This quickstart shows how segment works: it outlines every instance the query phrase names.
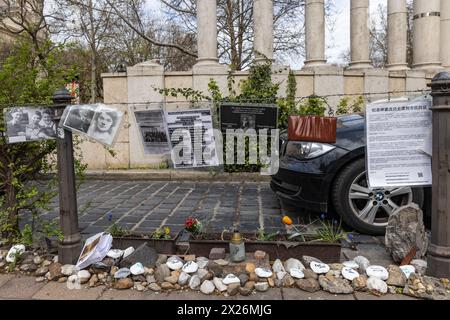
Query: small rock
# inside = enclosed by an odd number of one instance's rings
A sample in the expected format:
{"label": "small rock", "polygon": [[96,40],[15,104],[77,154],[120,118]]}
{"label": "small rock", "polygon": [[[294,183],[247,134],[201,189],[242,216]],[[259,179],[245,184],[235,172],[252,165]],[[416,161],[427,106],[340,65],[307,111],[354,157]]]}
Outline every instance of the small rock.
{"label": "small rock", "polygon": [[286,260],[284,264],[284,268],[286,272],[290,273],[291,268],[299,269],[303,271],[305,269],[304,265],[297,259],[291,258],[287,260]]}
{"label": "small rock", "polygon": [[165,255],[159,254],[157,257],[157,259],[155,263],[156,268],[157,267],[161,265],[166,263],[168,259],[169,258]]}
{"label": "small rock", "polygon": [[97,275],[98,274],[94,274],[89,280],[89,286],[92,287],[93,287],[98,283],[99,279]]}
{"label": "small rock", "polygon": [[189,285],[190,289],[195,290],[197,290],[201,283],[200,278],[196,275],[195,275],[191,277],[189,281]]}
{"label": "small rock", "polygon": [[228,274],[223,280],[223,284],[228,285],[235,283],[240,283],[240,279],[233,274]]}
{"label": "small rock", "polygon": [[91,276],[91,274],[86,270],[82,270],[77,273],[77,277],[78,277],[81,284],[84,284],[88,282]]}
{"label": "small rock", "polygon": [[23,272],[26,272],[30,270],[30,265],[26,264],[22,264],[19,269]]}
{"label": "small rock", "polygon": [[306,276],[305,275],[302,270],[294,268],[291,268],[290,273],[291,277],[295,278],[296,279],[302,279]]}
{"label": "small rock", "polygon": [[211,281],[207,280],[205,281],[204,281],[200,287],[200,291],[204,294],[209,295],[213,293],[215,289],[215,285]]}
{"label": "small rock", "polygon": [[196,261],[199,269],[205,269],[208,265],[209,261],[210,260],[205,257],[200,257],[196,258]]}
{"label": "small rock", "polygon": [[209,279],[213,278],[213,274],[212,276],[209,271],[205,269],[198,269],[196,275],[199,276],[201,282],[205,281],[206,280],[211,280]]}
{"label": "small rock", "polygon": [[273,274],[273,273],[270,269],[264,268],[256,268],[255,271],[258,277],[263,278],[268,278],[272,276]]}
{"label": "small rock", "polygon": [[37,256],[33,258],[33,263],[36,265],[40,265],[43,261],[43,259],[39,256]]}
{"label": "small rock", "polygon": [[230,284],[227,289],[227,293],[231,296],[233,296],[237,294],[239,292],[240,284],[239,284],[233,283],[235,284]]}
{"label": "small rock", "polygon": [[308,256],[302,256],[302,263],[305,265],[310,266],[311,262],[316,261],[314,262],[322,263],[322,261],[314,257]]}
{"label": "small rock", "polygon": [[249,289],[252,290],[253,290],[255,286],[255,282],[251,281],[250,281],[246,283],[244,287]]}
{"label": "small rock", "polygon": [[365,273],[367,268],[370,266],[370,262],[366,257],[362,256],[358,256],[354,258],[353,261],[357,263],[359,267],[359,271],[362,273]]}
{"label": "small rock", "polygon": [[144,292],[142,291],[146,290],[146,287],[141,284],[137,284],[135,287],[136,290],[140,292]]}
{"label": "small rock", "polygon": [[214,276],[218,277],[222,277],[223,273],[223,267],[214,262],[210,262],[208,265],[208,269],[214,274]]}
{"label": "small rock", "polygon": [[54,256],[52,260],[54,264],[55,263],[58,263],[59,262],[59,258],[56,254],[56,256]]}
{"label": "small rock", "polygon": [[178,283],[178,276],[171,275],[171,276],[165,278],[164,281],[166,282],[170,282],[168,283],[174,284]]}
{"label": "small rock", "polygon": [[420,259],[413,259],[410,263],[411,265],[415,267],[416,271],[419,275],[424,275],[426,274],[427,266],[427,261]]}
{"label": "small rock", "polygon": [[52,262],[48,260],[44,260],[43,264],[42,262],[42,267],[47,267],[51,265],[52,263]]}
{"label": "small rock", "polygon": [[172,256],[167,260],[166,265],[170,268],[168,269],[175,270],[180,270],[183,266],[184,264],[182,260],[177,256]]}
{"label": "small rock", "polygon": [[341,272],[343,277],[348,280],[351,281],[352,281],[360,276],[360,275],[355,269],[348,267],[343,267]]}
{"label": "small rock", "polygon": [[266,282],[258,282],[257,284],[256,282],[254,286],[256,291],[261,292],[266,292],[269,288],[269,284]]}
{"label": "small rock", "polygon": [[169,282],[164,282],[161,284],[161,288],[164,290],[174,290],[175,288],[174,284],[173,284]]}
{"label": "small rock", "polygon": [[254,272],[256,268],[255,264],[251,263],[247,263],[245,269],[248,273],[250,273]]}
{"label": "small rock", "polygon": [[304,271],[303,269],[304,276],[305,274],[305,279],[316,279],[316,280],[318,279],[318,275],[315,273],[310,269],[305,269]]}
{"label": "small rock", "polygon": [[193,261],[188,261],[182,268],[182,269],[184,272],[189,274],[197,272],[197,271],[199,268],[199,267],[197,263]]}
{"label": "small rock", "polygon": [[61,271],[62,267],[63,266],[59,263],[53,263],[48,267],[49,269],[49,274],[50,272],[49,279],[51,281],[55,281],[62,277],[63,275]]}
{"label": "small rock", "polygon": [[192,254],[190,255],[185,255],[184,257],[184,261],[187,262],[194,261],[195,263],[196,259],[196,255]]}
{"label": "small rock", "polygon": [[155,283],[156,283],[156,280],[154,275],[148,275],[146,278],[146,282],[150,284]]}
{"label": "small rock", "polygon": [[156,283],[150,283],[148,287],[151,290],[157,292],[161,291],[161,287]]}
{"label": "small rock", "polygon": [[251,294],[253,290],[254,289],[251,289],[243,287],[239,287],[239,293],[243,296],[247,296],[251,295]]}
{"label": "small rock", "polygon": [[134,284],[133,281],[129,278],[124,278],[117,280],[114,284],[114,288],[120,290],[124,290],[132,288]]}
{"label": "small rock", "polygon": [[367,277],[363,275],[360,275],[360,276],[352,280],[352,287],[353,287],[355,291],[365,291],[367,286]]}
{"label": "small rock", "polygon": [[253,281],[255,282],[259,281],[259,277],[257,276],[255,272],[253,272],[249,274],[249,281]]}
{"label": "small rock", "polygon": [[301,279],[296,281],[296,284],[298,288],[304,291],[312,293],[319,291],[321,288],[318,281],[316,279],[310,278],[308,279]]}
{"label": "small rock", "polygon": [[66,276],[70,276],[74,274],[78,271],[77,267],[74,265],[68,264],[61,266],[61,273]]}
{"label": "small rock", "polygon": [[142,275],[146,272],[145,271],[144,267],[142,263],[138,262],[130,267],[130,270],[131,274],[136,275]]}
{"label": "small rock", "polygon": [[286,271],[280,259],[276,259],[273,264],[272,268],[274,272],[275,273],[284,272]]}
{"label": "small rock", "polygon": [[18,244],[20,245],[15,245],[11,247],[6,256],[6,262],[12,263],[13,262],[26,251],[26,249],[24,245]]}
{"label": "small rock", "polygon": [[145,273],[144,274],[145,276],[149,275],[153,275],[154,273],[154,269],[152,268],[148,268],[144,266]]}
{"label": "small rock", "polygon": [[360,269],[359,268],[359,264],[352,260],[349,261],[346,261],[342,263],[343,266],[349,268],[356,270]]}
{"label": "small rock", "polygon": [[[282,280],[287,274],[287,272],[283,271],[279,272],[277,272],[276,276],[278,280]],[[296,270],[298,270],[297,268]]]}
{"label": "small rock", "polygon": [[329,272],[330,271],[330,267],[327,264],[315,262],[316,261],[312,261],[310,265],[310,267],[314,273],[319,274],[325,274]]}
{"label": "small rock", "polygon": [[134,275],[131,277],[134,282],[142,282],[146,281],[146,277],[142,274],[140,275]]}
{"label": "small rock", "polygon": [[214,262],[220,266],[223,266],[221,267],[229,265],[229,261],[227,261],[223,259],[218,259],[220,260],[214,260]]}
{"label": "small rock", "polygon": [[416,268],[414,266],[410,265],[404,265],[399,267],[403,273],[406,277],[407,279],[409,278],[411,274],[416,273]]}
{"label": "small rock", "polygon": [[114,273],[114,278],[117,279],[123,279],[129,277],[131,273],[130,269],[126,268],[122,268],[118,270]]}
{"label": "small rock", "polygon": [[387,270],[384,267],[376,265],[373,265],[366,268],[366,273],[369,278],[371,277],[375,277],[380,279],[384,281],[388,279],[389,278],[389,274]]}
{"label": "small rock", "polygon": [[386,280],[387,285],[392,286],[401,287],[405,287],[407,279],[406,275],[403,273],[402,269],[395,265],[391,265],[388,267],[388,271],[389,275],[387,281]]}
{"label": "small rock", "polygon": [[295,284],[295,280],[289,275],[287,275],[283,278],[282,283],[283,287],[291,287]]}
{"label": "small rock", "polygon": [[107,256],[108,257],[114,259],[118,259],[122,257],[124,252],[122,250],[118,249],[112,249],[108,251]]}
{"label": "small rock", "polygon": [[382,294],[386,294],[388,292],[388,288],[386,283],[377,277],[369,277],[369,278],[367,281],[367,287],[369,290],[373,290]]}
{"label": "small rock", "polygon": [[226,252],[225,248],[212,248],[209,255],[209,259],[212,260],[216,260],[225,259]]}
{"label": "small rock", "polygon": [[44,282],[46,280],[45,277],[39,276],[41,277],[37,277],[35,281],[39,283],[42,282]]}
{"label": "small rock", "polygon": [[224,284],[223,284],[222,280],[224,279],[215,277],[213,280],[213,282],[215,286],[215,287],[219,292],[223,292],[227,290],[227,286]]}
{"label": "small rock", "polygon": [[249,280],[249,276],[246,274],[240,274],[238,278],[240,279],[240,282],[241,286],[244,286],[247,281]]}
{"label": "small rock", "polygon": [[334,264],[329,264],[330,270],[333,271],[338,271],[340,272],[344,266],[342,265],[344,264],[338,263],[332,263]]}
{"label": "small rock", "polygon": [[267,256],[266,252],[259,250],[258,250],[254,252],[254,256],[256,260],[262,260],[266,259],[266,255]]}
{"label": "small rock", "polygon": [[60,278],[59,278],[57,282],[60,283],[64,283],[69,279],[66,277],[62,277]]}
{"label": "small rock", "polygon": [[108,273],[110,272],[111,266],[105,263],[101,262],[98,262],[91,265],[91,270],[92,268],[93,273],[97,274],[106,273],[104,272]]}
{"label": "small rock", "polygon": [[169,267],[165,264],[162,264],[157,267],[154,275],[155,275],[156,280],[160,283],[164,282],[164,279],[169,276],[171,275]]}
{"label": "small rock", "polygon": [[275,287],[275,282],[273,277],[269,278],[267,280],[269,284],[270,287]]}
{"label": "small rock", "polygon": [[123,251],[123,259],[127,258],[128,257],[135,252],[135,249],[133,247],[129,247]]}
{"label": "small rock", "polygon": [[48,267],[40,267],[40,268],[36,270],[34,274],[39,277],[45,276],[45,275],[48,271]]}
{"label": "small rock", "polygon": [[334,294],[349,294],[353,292],[354,291],[352,286],[351,286],[347,280],[341,278],[337,278],[332,276],[326,276],[320,275],[319,278],[319,283],[323,290]]}
{"label": "small rock", "polygon": [[182,286],[187,285],[187,283],[188,283],[191,276],[185,272],[181,272],[179,277],[178,280],[178,284]]}
{"label": "small rock", "polygon": [[119,269],[118,267],[114,266],[112,268],[111,266],[110,275],[112,276],[116,275],[115,274]]}

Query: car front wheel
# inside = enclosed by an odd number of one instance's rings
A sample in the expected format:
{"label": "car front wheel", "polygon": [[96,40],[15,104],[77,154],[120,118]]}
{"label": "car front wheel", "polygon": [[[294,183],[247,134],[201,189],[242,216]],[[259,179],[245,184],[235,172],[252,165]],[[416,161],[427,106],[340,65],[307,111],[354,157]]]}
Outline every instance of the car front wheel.
{"label": "car front wheel", "polygon": [[336,211],[341,217],[345,223],[362,233],[377,235],[383,235],[388,222],[389,216],[399,207],[413,202],[422,207],[424,196],[423,188],[399,187],[401,188],[380,188],[376,189],[368,187],[365,164],[365,159],[361,158],[347,165],[340,173],[334,183],[332,190],[332,202]]}

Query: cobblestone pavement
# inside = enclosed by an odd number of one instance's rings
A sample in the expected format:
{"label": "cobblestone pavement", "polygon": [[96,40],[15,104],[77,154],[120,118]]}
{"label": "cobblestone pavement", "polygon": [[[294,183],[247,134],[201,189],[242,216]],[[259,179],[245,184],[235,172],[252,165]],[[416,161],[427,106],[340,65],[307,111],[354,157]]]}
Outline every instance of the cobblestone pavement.
{"label": "cobblestone pavement", "polygon": [[[262,227],[267,234],[278,231],[285,233],[285,228],[280,219],[280,203],[277,197],[270,188],[268,182],[212,182],[134,181],[95,181],[89,180],[82,184],[78,192],[79,224],[81,232],[85,236],[97,233],[105,230],[113,223],[108,220],[108,213],[112,214],[112,219],[120,226],[137,233],[149,233],[162,226],[169,226],[174,233],[181,231],[187,217],[194,216],[201,220],[207,232],[220,232],[226,229],[237,228],[242,232],[255,232]],[[52,210],[40,216],[47,220],[59,219],[58,199],[56,197],[51,204]],[[30,223],[29,217],[23,219],[22,224]]]}

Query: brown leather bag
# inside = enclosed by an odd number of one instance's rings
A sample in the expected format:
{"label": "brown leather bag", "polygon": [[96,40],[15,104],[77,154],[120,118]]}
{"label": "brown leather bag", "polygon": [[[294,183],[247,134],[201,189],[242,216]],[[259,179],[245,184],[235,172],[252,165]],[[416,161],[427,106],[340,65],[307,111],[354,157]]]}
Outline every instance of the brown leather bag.
{"label": "brown leather bag", "polygon": [[336,143],[336,134],[337,118],[333,117],[309,116],[289,116],[288,123],[288,140],[291,141],[322,142],[323,143]]}

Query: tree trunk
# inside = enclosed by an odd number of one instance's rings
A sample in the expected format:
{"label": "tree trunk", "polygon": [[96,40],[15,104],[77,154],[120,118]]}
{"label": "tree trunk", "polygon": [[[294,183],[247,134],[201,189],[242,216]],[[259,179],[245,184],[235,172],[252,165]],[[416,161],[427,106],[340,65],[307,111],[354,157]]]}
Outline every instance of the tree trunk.
{"label": "tree trunk", "polygon": [[3,222],[9,226],[8,230],[4,230],[2,233],[2,237],[5,239],[10,239],[14,236],[20,231],[19,226],[18,212],[17,205],[17,188],[13,184],[13,172],[9,170],[6,178],[5,185],[5,200],[4,207],[2,211],[6,212],[6,221]]}

